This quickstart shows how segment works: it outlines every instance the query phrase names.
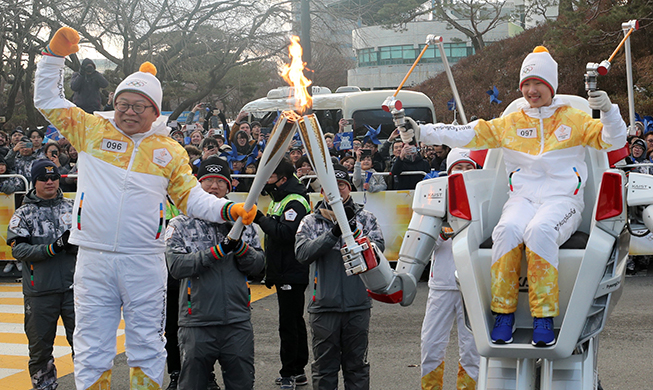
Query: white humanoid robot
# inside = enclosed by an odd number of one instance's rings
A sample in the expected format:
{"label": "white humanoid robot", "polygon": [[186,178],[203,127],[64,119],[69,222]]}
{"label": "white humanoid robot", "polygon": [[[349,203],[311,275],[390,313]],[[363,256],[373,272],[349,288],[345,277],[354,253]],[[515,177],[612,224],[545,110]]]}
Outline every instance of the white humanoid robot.
{"label": "white humanoid robot", "polygon": [[[482,356],[477,389],[577,389],[588,390],[597,388],[596,357],[598,350],[598,336],[620,295],[625,273],[630,237],[626,206],[643,206],[643,222],[649,230],[653,227],[653,175],[632,173],[627,177],[621,170],[612,168],[615,162],[624,158],[623,149],[608,153],[588,148],[585,161],[588,168],[588,178],[584,194],[585,206],[580,227],[560,248],[559,289],[560,314],[554,321],[556,344],[543,348],[536,348],[530,343],[531,318],[528,308],[528,291],[525,265],[520,280],[519,304],[516,314],[516,330],[512,344],[493,344],[490,338],[493,320],[490,302],[491,233],[501,214],[502,207],[508,197],[506,189],[508,184],[501,150],[489,150],[482,169],[420,182],[416,187],[413,203],[413,215],[403,242],[394,271],[382,254],[376,251],[377,265],[360,274],[373,298],[384,302],[410,305],[414,300],[417,282],[430,258],[444,218],[454,230],[453,251],[458,280],[465,304],[467,324],[473,332],[478,350]],[[576,96],[564,96],[576,108],[590,112],[587,100]],[[518,100],[505,109],[504,114],[514,111]]]}

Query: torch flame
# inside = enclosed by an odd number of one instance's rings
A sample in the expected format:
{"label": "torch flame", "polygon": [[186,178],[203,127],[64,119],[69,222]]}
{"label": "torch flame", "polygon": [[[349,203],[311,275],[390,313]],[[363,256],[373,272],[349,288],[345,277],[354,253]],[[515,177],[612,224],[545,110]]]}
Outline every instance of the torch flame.
{"label": "torch flame", "polygon": [[291,60],[291,65],[283,64],[281,70],[281,75],[294,90],[295,100],[295,108],[301,113],[303,113],[312,106],[312,98],[306,88],[311,85],[312,81],[305,77],[303,72],[305,64],[302,60],[302,48],[299,42],[299,36],[292,36],[290,45],[289,46],[289,53]]}

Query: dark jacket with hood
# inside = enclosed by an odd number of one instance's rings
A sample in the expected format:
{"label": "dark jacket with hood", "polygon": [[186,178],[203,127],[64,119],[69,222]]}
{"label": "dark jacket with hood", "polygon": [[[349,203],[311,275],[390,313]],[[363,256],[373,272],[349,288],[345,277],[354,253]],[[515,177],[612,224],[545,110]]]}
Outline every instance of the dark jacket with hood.
{"label": "dark jacket with hood", "polygon": [[71,80],[71,88],[74,92],[72,99],[73,103],[88,113],[102,110],[102,99],[100,89],[108,87],[108,81],[100,73],[96,71],[96,67],[94,63],[91,59],[84,59],[81,64],[80,71],[73,73]]}
{"label": "dark jacket with hood", "polygon": [[[296,260],[294,249],[296,235],[300,222],[310,211],[310,204],[304,187],[293,175],[283,185],[268,192],[273,202],[269,207],[267,216],[257,217],[256,222],[265,234],[264,243],[266,258],[266,286],[270,287],[276,284],[308,284],[309,280],[308,273],[308,266],[300,263]],[[275,212],[274,202],[280,206],[285,205]],[[298,196],[304,198],[306,203],[296,199],[292,199]]]}
{"label": "dark jacket with hood", "polygon": [[62,293],[72,289],[77,247],[52,255],[48,247],[56,241],[66,230],[70,230],[72,226],[72,218],[73,200],[65,198],[60,190],[54,199],[45,200],[37,197],[34,188],[23,198],[23,205],[16,210],[9,224],[7,236],[7,242],[12,248],[12,256],[26,264],[22,267],[23,292],[25,296],[37,296],[54,293]]}
{"label": "dark jacket with hood", "polygon": [[[372,303],[365,286],[359,276],[347,276],[340,250],[344,243],[341,237],[337,237],[331,232],[335,224],[335,215],[323,200],[315,208],[314,212],[305,218],[300,225],[295,246],[295,250],[298,261],[305,264],[310,264],[310,274],[313,278],[313,297],[309,302],[308,313],[333,312],[347,312],[372,308]],[[382,232],[376,218],[371,212],[364,210],[362,206],[353,202],[351,196],[343,205],[353,207],[356,213],[357,226],[368,239],[377,245],[380,251],[384,251],[385,244]]]}
{"label": "dark jacket with hood", "polygon": [[420,174],[408,175],[401,175],[402,172],[417,171],[428,173],[430,170],[430,164],[418,154],[414,155],[414,160],[397,158],[391,170],[394,181],[393,190],[410,190],[415,189],[417,183],[424,179],[424,175]]}

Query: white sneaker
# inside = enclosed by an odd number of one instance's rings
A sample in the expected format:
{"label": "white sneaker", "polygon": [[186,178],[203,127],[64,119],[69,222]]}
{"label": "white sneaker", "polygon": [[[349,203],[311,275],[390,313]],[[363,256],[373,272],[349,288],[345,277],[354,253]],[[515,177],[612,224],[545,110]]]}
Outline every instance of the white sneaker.
{"label": "white sneaker", "polygon": [[22,272],[22,262],[16,262],[16,267],[19,272]]}
{"label": "white sneaker", "polygon": [[8,262],[4,268],[3,271],[3,273],[9,273],[13,268],[13,262]]}

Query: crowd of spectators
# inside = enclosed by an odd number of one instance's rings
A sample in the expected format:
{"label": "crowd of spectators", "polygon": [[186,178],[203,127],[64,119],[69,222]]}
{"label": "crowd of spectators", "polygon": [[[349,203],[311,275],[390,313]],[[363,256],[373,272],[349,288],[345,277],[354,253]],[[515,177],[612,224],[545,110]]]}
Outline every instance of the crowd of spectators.
{"label": "crowd of spectators", "polygon": [[[419,147],[403,143],[396,129],[383,142],[368,134],[353,140],[351,149],[338,149],[337,136],[326,132],[325,137],[333,162],[343,165],[353,177],[354,191],[377,192],[387,190],[411,190],[423,179],[437,176],[443,170],[450,148],[445,145],[423,145]],[[213,155],[217,155],[227,161],[233,173],[232,184],[235,192],[248,192],[271,131],[272,122],[264,126],[258,122],[247,122],[248,113],[241,112],[230,127],[223,112],[205,104],[196,104],[183,124],[172,122],[170,136],[186,148],[194,174],[202,161]],[[24,182],[20,178],[3,176],[7,174],[20,174],[30,181],[30,171],[33,161],[45,158],[53,161],[63,175],[61,185],[63,192],[75,192],[77,179],[66,177],[76,173],[77,150],[62,137],[55,141],[46,138],[42,128],[23,130],[19,125],[10,134],[0,131],[0,192],[8,194],[25,190]],[[638,164],[628,170],[653,174],[653,165],[649,166],[644,163],[653,163],[653,132],[644,132],[644,124],[636,122],[637,134],[629,137],[630,155],[625,159],[629,165]],[[288,148],[287,156],[296,168],[296,175],[310,192],[320,192],[321,187],[302,144],[297,135]],[[343,132],[347,122],[344,118],[340,123],[339,132]],[[110,105],[104,109],[111,109]]]}
{"label": "crowd of spectators", "polygon": [[0,193],[10,194],[26,190],[25,183],[20,177],[6,175],[15,174],[24,176],[27,182],[31,182],[31,170],[33,162],[43,159],[48,159],[54,163],[62,175],[61,187],[64,192],[76,192],[76,180],[73,176],[68,179],[67,175],[74,175],[77,171],[77,151],[64,137],[58,137],[56,141],[45,137],[44,128],[37,128],[24,130],[19,125],[8,135],[4,131],[0,131]]}
{"label": "crowd of spectators", "polygon": [[[396,129],[382,142],[369,133],[353,140],[351,149],[339,149],[335,133],[325,133],[325,139],[333,162],[342,164],[353,177],[354,191],[362,191],[375,192],[387,190],[413,190],[417,183],[427,177],[432,177],[442,170],[449,150],[447,146],[404,145]],[[257,171],[260,158],[268,140],[273,123],[262,125],[259,121],[247,122],[248,113],[242,111],[230,127],[222,112],[204,104],[198,104],[192,110],[183,124],[176,123],[170,135],[184,146],[189,154],[191,166],[195,172],[200,163],[211,155],[217,155],[227,160],[235,176],[232,184],[236,192],[248,191],[252,182],[251,177],[241,175],[254,175]],[[295,167],[296,175],[310,192],[320,192],[321,186],[300,139],[296,136],[290,144],[286,154]],[[340,123],[339,133],[343,133],[347,122],[344,118]]]}

